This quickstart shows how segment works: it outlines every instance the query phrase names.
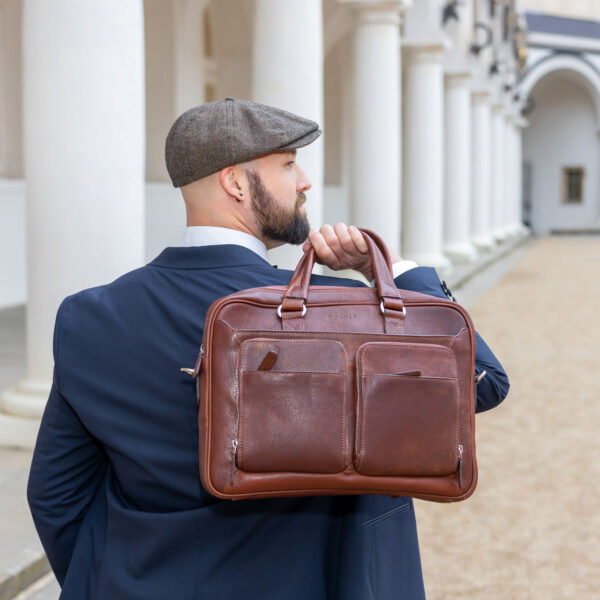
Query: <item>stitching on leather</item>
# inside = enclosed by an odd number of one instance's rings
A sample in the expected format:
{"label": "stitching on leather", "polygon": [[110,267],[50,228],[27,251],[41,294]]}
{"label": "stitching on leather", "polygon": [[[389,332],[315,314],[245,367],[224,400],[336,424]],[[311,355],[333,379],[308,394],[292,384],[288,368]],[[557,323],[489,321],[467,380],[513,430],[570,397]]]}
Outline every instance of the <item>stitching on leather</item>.
{"label": "stitching on leather", "polygon": [[393,379],[404,378],[405,380],[417,382],[438,381],[458,381],[458,377],[426,376],[408,376],[400,374],[361,374],[362,377],[370,377],[389,378]]}
{"label": "stitching on leather", "polygon": [[[259,373],[263,374],[270,373],[310,374],[325,375],[343,375],[343,391],[341,405],[342,433],[342,461],[343,465],[342,469],[346,467],[345,460],[347,444],[346,417],[347,377],[347,354],[343,345],[338,340],[288,340],[290,339],[277,340],[277,343],[310,344],[326,344],[330,346],[334,345],[341,355],[341,363],[342,373],[298,371],[285,372],[281,371],[255,371],[245,370],[247,348],[252,345],[252,343],[265,338],[251,338],[241,342],[241,349],[238,353],[238,373]],[[239,409],[238,456],[242,463],[242,444],[244,415],[243,408],[243,394],[242,389],[244,377],[241,376],[238,387],[239,393],[239,400],[238,405]],[[225,321],[221,321],[226,325],[230,327]]]}
{"label": "stitching on leather", "polygon": [[[463,327],[457,334],[427,335],[397,334],[372,333],[366,332],[359,332],[331,331],[325,332],[314,330],[307,330],[299,332],[306,335],[323,334],[350,336],[377,336],[386,335],[401,336],[403,340],[389,340],[395,343],[419,343],[418,340],[430,339],[433,340],[444,340],[448,338],[457,339],[467,327]],[[218,321],[223,323],[231,329],[236,331],[242,334],[246,333],[255,334],[263,333],[276,336],[285,335],[288,331],[259,330],[249,329],[235,329],[230,324],[223,320],[219,319]],[[380,342],[386,344],[391,342]],[[414,339],[415,342],[409,341]],[[375,344],[379,342],[371,342]],[[404,340],[410,340],[407,342]]]}
{"label": "stitching on leather", "polygon": [[[458,370],[456,356],[454,352],[451,348],[437,344],[420,344],[417,342],[412,342],[393,341],[389,342],[373,342],[368,344],[368,348],[372,348],[374,346],[389,346],[391,343],[396,345],[400,344],[413,346],[417,345],[430,348],[433,347],[437,350],[441,350],[445,351],[451,355],[453,359],[453,368],[454,378],[458,378]],[[437,337],[455,337],[453,336],[434,336]],[[363,352],[363,353],[367,351],[367,346]]]}
{"label": "stitching on leather", "polygon": [[[358,467],[362,464],[364,437],[365,426],[364,426],[366,410],[362,410],[364,397],[364,379],[370,377],[391,378],[395,379],[395,376],[387,375],[381,375],[377,374],[373,375],[367,374],[361,374],[361,408],[362,412],[361,417],[361,438],[360,442],[361,458]],[[456,382],[455,389],[455,404],[456,408],[455,413],[456,430],[455,445],[455,455],[456,455],[459,438],[458,439],[459,421],[459,403],[460,399],[459,392],[459,383],[457,378],[439,378],[444,381]],[[407,378],[406,381],[417,382],[429,382],[426,377],[422,380],[418,378]]]}
{"label": "stitching on leather", "polygon": [[[436,349],[445,351],[450,354],[453,360],[453,370],[454,376],[452,379],[457,381],[455,397],[456,413],[455,419],[456,423],[456,436],[455,441],[456,451],[455,456],[458,451],[458,447],[460,430],[460,383],[458,380],[458,365],[455,353],[451,348],[435,344],[426,344],[410,343],[410,342],[405,345],[413,345],[434,346]],[[389,346],[390,343],[395,344],[403,344],[403,342],[372,342],[364,346],[363,355],[370,347],[377,346]],[[362,435],[364,432],[364,427],[361,431],[361,451],[363,442]],[[461,328],[460,332],[456,337],[466,328]],[[372,376],[380,376],[375,374]],[[361,383],[361,390],[362,388],[362,381]]]}
{"label": "stitching on leather", "polygon": [[[356,352],[357,362],[357,371],[361,376],[360,386],[357,386],[357,392],[359,393],[358,406],[360,413],[360,443],[358,451],[357,462],[356,468],[359,472],[363,462],[364,452],[365,420],[365,402],[364,379],[367,377],[379,377],[395,379],[400,376],[379,374],[364,374],[362,370],[363,356],[368,349],[374,346],[383,346],[387,347],[391,344],[430,346],[446,351],[452,355],[453,361],[453,371],[455,376],[452,378],[427,378],[419,379],[415,378],[414,381],[426,382],[430,379],[438,379],[452,381],[456,381],[455,398],[456,412],[455,416],[456,426],[455,448],[457,448],[459,440],[460,412],[460,399],[458,375],[458,368],[455,353],[449,348],[440,345],[398,342],[367,342],[359,347]],[[465,328],[460,329],[461,333]]]}
{"label": "stitching on leather", "polygon": [[[304,340],[283,339],[275,341],[280,344],[324,344],[334,346],[342,356],[341,366],[343,370],[342,373],[345,372],[345,349],[341,342],[334,340],[328,340],[314,339]],[[241,369],[245,369],[245,361],[247,349],[250,346],[254,343],[261,341],[268,341],[270,338],[249,338],[241,342],[241,354],[242,356]]]}
{"label": "stitching on leather", "polygon": [[283,371],[261,370],[244,370],[243,373],[258,373],[267,375],[284,374],[304,374],[336,376],[343,376],[346,374],[343,372],[326,372],[304,371]]}
{"label": "stitching on leather", "polygon": [[[297,375],[302,374],[336,376],[342,376],[343,389],[341,402],[342,444],[342,470],[346,467],[345,460],[347,443],[346,426],[346,400],[347,394],[346,373],[326,373],[299,371],[289,372],[284,372],[278,371],[277,374],[290,374]],[[244,377],[240,377],[240,419],[239,444],[237,453],[241,463],[242,461],[242,446],[244,414],[242,408],[243,404],[241,400],[243,396],[242,389]],[[263,375],[271,372],[267,371],[244,371],[244,373],[259,373]]]}

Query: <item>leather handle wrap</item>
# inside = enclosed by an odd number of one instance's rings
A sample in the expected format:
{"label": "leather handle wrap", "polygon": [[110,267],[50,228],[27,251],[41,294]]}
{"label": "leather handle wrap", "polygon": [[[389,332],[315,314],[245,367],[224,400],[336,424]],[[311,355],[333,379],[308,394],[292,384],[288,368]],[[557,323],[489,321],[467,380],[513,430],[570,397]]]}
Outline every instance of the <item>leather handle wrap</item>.
{"label": "leather handle wrap", "polygon": [[[379,235],[370,230],[358,227],[366,241],[371,257],[374,275],[379,297],[386,305],[395,310],[402,310],[403,305],[400,293],[394,282],[393,277],[391,259],[386,245]],[[316,253],[311,244],[299,261],[283,297],[282,306],[282,311],[297,311],[306,303],[312,270],[316,259]],[[385,302],[386,298],[392,302]]]}

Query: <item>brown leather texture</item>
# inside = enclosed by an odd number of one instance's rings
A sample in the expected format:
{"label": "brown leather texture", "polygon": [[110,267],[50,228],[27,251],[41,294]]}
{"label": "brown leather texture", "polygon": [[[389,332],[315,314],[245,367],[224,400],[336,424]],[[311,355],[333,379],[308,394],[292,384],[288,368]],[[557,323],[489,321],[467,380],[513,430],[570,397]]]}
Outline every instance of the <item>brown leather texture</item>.
{"label": "brown leather texture", "polygon": [[205,489],[218,498],[235,499],[314,495],[363,494],[404,495],[442,503],[467,499],[478,483],[475,450],[475,337],[473,324],[466,310],[456,302],[396,288],[386,247],[378,234],[361,227],[371,254],[376,287],[309,286],[315,256],[310,247],[301,258],[288,286],[272,286],[246,289],[215,300],[206,314],[202,347],[195,368],[198,401],[200,476]]}

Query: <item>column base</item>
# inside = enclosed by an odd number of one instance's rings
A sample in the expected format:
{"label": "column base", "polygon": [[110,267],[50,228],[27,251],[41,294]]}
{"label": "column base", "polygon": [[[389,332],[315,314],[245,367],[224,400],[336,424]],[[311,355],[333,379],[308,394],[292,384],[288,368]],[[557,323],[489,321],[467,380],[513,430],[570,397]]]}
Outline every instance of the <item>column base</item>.
{"label": "column base", "polygon": [[518,226],[515,224],[511,224],[505,227],[505,229],[506,237],[510,239],[518,237],[519,233]]}
{"label": "column base", "polygon": [[51,385],[49,382],[24,379],[18,383],[15,387],[5,391],[0,398],[0,446],[8,447],[33,448],[36,440],[41,418],[43,414]]}
{"label": "column base", "polygon": [[41,420],[51,387],[51,382],[25,379],[17,383],[15,387],[7,390],[3,393],[0,399],[0,412],[10,415]]}
{"label": "column base", "polygon": [[464,264],[475,261],[477,257],[477,252],[474,246],[467,242],[456,242],[447,244],[444,248],[444,253],[454,264]]}
{"label": "column base", "polygon": [[446,275],[452,271],[452,266],[450,261],[442,252],[435,252],[431,253],[410,253],[402,257],[414,261],[420,266],[428,266],[433,267],[438,271]]}
{"label": "column base", "polygon": [[25,449],[33,449],[37,438],[37,434],[40,426],[40,421],[37,419],[22,417],[0,413],[0,446],[5,447],[13,447]]}
{"label": "column base", "polygon": [[506,232],[505,228],[499,228],[491,232],[492,237],[494,238],[497,243],[501,243],[505,241],[506,240],[508,236]]}
{"label": "column base", "polygon": [[496,243],[493,237],[489,234],[481,234],[473,237],[472,240],[473,245],[481,252],[485,252],[490,251],[495,247]]}
{"label": "column base", "polygon": [[516,223],[511,226],[512,234],[512,236],[516,238],[524,237],[524,236],[529,234],[530,232],[528,228],[521,223]]}

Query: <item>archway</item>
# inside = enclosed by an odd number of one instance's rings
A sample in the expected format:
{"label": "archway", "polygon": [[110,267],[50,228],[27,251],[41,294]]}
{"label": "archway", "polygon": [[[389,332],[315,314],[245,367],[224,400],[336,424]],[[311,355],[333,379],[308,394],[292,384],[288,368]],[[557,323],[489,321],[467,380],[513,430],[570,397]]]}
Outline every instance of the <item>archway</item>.
{"label": "archway", "polygon": [[600,75],[593,66],[581,58],[571,55],[554,55],[533,66],[519,85],[520,97],[529,100],[528,126],[523,132],[523,157],[527,187],[524,195],[526,219],[535,233],[546,234],[558,230],[575,230],[588,228],[597,220],[600,213],[598,165],[600,160]]}

